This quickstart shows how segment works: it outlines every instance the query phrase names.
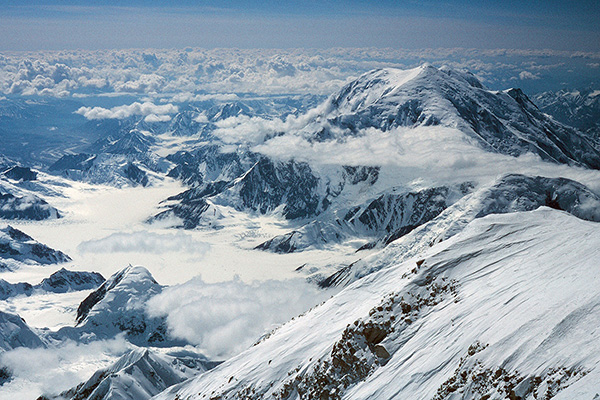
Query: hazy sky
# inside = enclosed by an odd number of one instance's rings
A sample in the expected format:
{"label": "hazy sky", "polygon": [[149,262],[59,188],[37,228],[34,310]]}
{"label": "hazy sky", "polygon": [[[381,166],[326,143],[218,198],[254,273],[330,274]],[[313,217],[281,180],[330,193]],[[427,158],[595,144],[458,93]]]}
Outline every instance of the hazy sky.
{"label": "hazy sky", "polygon": [[0,50],[17,50],[130,48],[151,47],[156,48],[189,47],[291,48],[366,47],[422,48],[453,47],[541,49],[600,51],[600,0],[564,1],[553,0],[537,1],[488,0],[394,1],[390,0],[368,1],[359,0],[341,1],[322,0],[318,1],[248,1],[244,0],[214,1],[173,0],[168,2],[147,0],[121,1],[102,0],[93,2],[80,0],[55,1],[1,0],[0,15]]}

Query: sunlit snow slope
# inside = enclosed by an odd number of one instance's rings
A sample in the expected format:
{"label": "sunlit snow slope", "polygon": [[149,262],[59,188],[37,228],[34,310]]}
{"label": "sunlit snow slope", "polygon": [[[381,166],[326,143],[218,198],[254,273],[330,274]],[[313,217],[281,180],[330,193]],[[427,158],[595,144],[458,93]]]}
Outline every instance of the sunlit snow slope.
{"label": "sunlit snow slope", "polygon": [[264,341],[213,370],[158,395],[155,399],[314,399],[318,398],[371,399],[435,399],[516,398],[593,399],[600,390],[600,350],[597,345],[600,339],[600,228],[598,223],[583,221],[561,211],[543,208],[536,211],[489,216],[472,221],[462,233],[434,246],[422,256],[388,268],[359,280],[317,308],[283,326]]}

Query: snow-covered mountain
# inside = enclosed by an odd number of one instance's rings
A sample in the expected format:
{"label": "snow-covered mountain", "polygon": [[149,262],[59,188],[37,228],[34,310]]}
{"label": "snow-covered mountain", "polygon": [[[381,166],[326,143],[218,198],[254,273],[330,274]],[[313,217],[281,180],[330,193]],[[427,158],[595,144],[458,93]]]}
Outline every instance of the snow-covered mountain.
{"label": "snow-covered mountain", "polygon": [[[239,156],[235,155],[231,163],[226,163],[226,180],[217,180],[200,185],[169,199],[176,200],[175,204],[167,205],[167,209],[154,218],[161,219],[174,216],[182,220],[182,226],[188,229],[202,224],[205,218],[211,225],[219,214],[218,206],[227,206],[242,211],[248,211],[263,214],[276,212],[286,219],[303,219],[317,216],[329,208],[333,200],[346,191],[373,185],[378,181],[379,167],[334,166],[324,171],[315,170],[306,162],[272,160],[263,156],[256,156],[257,161],[246,170],[240,169]],[[237,173],[241,174],[234,179],[230,178]],[[246,154],[246,160],[252,156]],[[201,174],[199,180],[204,181]],[[223,179],[223,175],[218,176]]]}
{"label": "snow-covered mountain", "polygon": [[41,291],[51,293],[64,293],[68,292],[94,289],[101,285],[105,280],[101,274],[95,272],[79,271],[72,271],[62,268],[48,277],[44,278],[39,284],[33,285],[26,282],[10,283],[0,278],[0,300],[19,295],[30,295],[35,291]]}
{"label": "snow-covered mountain", "polygon": [[533,399],[542,396],[555,399],[592,398],[597,395],[600,367],[599,331],[595,328],[600,317],[600,299],[596,289],[600,283],[597,262],[600,258],[598,224],[581,220],[561,211],[544,208],[537,211],[488,216],[471,222],[460,234],[434,246],[417,259],[410,259],[357,281],[322,305],[281,327],[260,343],[212,370],[155,396],[156,400],[216,398],[223,399],[366,399],[415,398],[440,399],[505,398]]}
{"label": "snow-covered mountain", "polygon": [[32,170],[28,167],[24,167],[16,165],[5,170],[2,174],[3,175],[8,178],[17,181],[32,181],[37,179],[37,172]]}
{"label": "snow-covered mountain", "polygon": [[543,206],[565,211],[579,218],[590,221],[600,222],[600,196],[577,182],[562,178],[531,177],[522,175],[508,175],[464,197],[443,211],[429,222],[418,227],[411,232],[393,241],[382,251],[344,267],[320,282],[322,286],[342,286],[347,285],[369,274],[399,263],[409,258],[414,257],[428,249],[432,245],[446,240],[462,231],[472,220],[492,214],[501,214],[535,210]]}
{"label": "snow-covered mountain", "polygon": [[65,155],[49,167],[50,172],[55,173],[72,180],[81,181],[93,184],[108,184],[119,187],[126,186],[147,186],[154,180],[161,180],[160,173],[165,171],[169,163],[149,152],[139,153],[106,153],[92,154],[84,153]]}
{"label": "snow-covered mountain", "polygon": [[382,69],[369,72],[347,85],[329,99],[324,106],[324,110],[307,129],[314,131],[317,139],[322,140],[349,133],[358,134],[364,128],[377,128],[385,131],[398,126],[423,126],[440,125],[458,128],[486,150],[516,156],[530,151],[547,160],[562,163],[586,165],[591,168],[600,169],[600,151],[587,138],[571,127],[559,123],[543,114],[519,88],[499,92],[486,89],[475,76],[448,68],[435,68],[429,64],[410,70]]}
{"label": "snow-covered mountain", "polygon": [[49,399],[64,400],[145,400],[176,384],[214,367],[215,363],[208,361],[199,355],[189,352],[184,355],[168,355],[142,348],[137,348],[124,355],[112,365],[108,367],[95,372],[91,378],[75,387],[56,396],[42,396],[39,400]]}
{"label": "snow-covered mountain", "polygon": [[4,312],[0,310],[0,353],[19,347],[36,348],[43,347],[44,344],[37,334],[31,329],[19,315]]}
{"label": "snow-covered mountain", "polygon": [[168,338],[166,323],[163,318],[149,317],[145,312],[146,303],[149,299],[162,291],[163,287],[156,282],[148,270],[140,266],[128,266],[113,275],[81,302],[77,310],[76,321],[76,327],[64,327],[52,335],[58,338],[70,338],[75,340],[86,341],[97,339],[111,338],[125,331],[128,340],[133,344],[147,346],[161,346],[185,344],[180,341],[172,340]]}
{"label": "snow-covered mountain", "polygon": [[273,251],[279,253],[287,253],[302,250],[312,246],[319,247],[326,244],[338,243],[349,238],[366,237],[374,240],[360,249],[372,248],[379,243],[386,244],[408,233],[417,227],[433,219],[454,202],[465,195],[473,189],[472,185],[466,183],[454,188],[445,186],[428,188],[416,191],[408,191],[397,188],[393,188],[360,205],[354,206],[349,209],[336,209],[332,213],[328,213],[294,231],[273,238],[257,246],[257,249]]}
{"label": "snow-covered mountain", "polygon": [[[11,390],[36,379],[19,370],[19,352],[45,361],[43,372],[71,377],[53,392],[45,381],[32,390],[43,399],[130,400],[257,399],[540,399],[593,398],[600,395],[599,298],[600,146],[594,137],[544,113],[520,89],[490,90],[470,73],[426,65],[410,70],[376,69],[353,80],[329,97],[274,97],[250,94],[152,93],[141,108],[137,94],[111,98],[86,97],[46,123],[57,139],[46,146],[44,156],[24,154],[27,131],[5,147],[22,159],[44,160],[31,169],[0,155],[0,212],[52,210],[61,221],[19,221],[19,228],[67,248],[78,268],[114,273],[110,266],[138,262],[150,266],[162,282],[182,285],[166,290],[145,267],[128,266],[105,280],[99,274],[62,269],[48,277],[36,266],[70,261],[67,255],[47,247],[13,227],[0,228],[0,270],[7,270],[0,280],[0,297],[13,314],[0,315],[0,363],[0,397],[9,374]],[[321,295],[329,300],[280,326],[309,297],[316,304]],[[195,353],[235,355],[218,367]],[[32,106],[24,101],[9,113],[13,123]],[[240,347],[260,336],[258,343],[240,354]],[[76,123],[58,124],[67,112]],[[586,116],[583,103],[572,113]],[[260,332],[247,333],[249,325],[259,326]],[[18,218],[37,219],[29,211]],[[93,352],[88,361],[76,356]]]}
{"label": "snow-covered mountain", "polygon": [[19,230],[8,225],[0,229],[0,269],[14,269],[19,263],[44,265],[67,262],[72,259],[60,251],[51,248],[43,244],[38,242],[28,235]]}
{"label": "snow-covered mountain", "polygon": [[540,110],[551,115],[556,119],[561,122],[577,128],[588,135],[598,143],[600,140],[600,91],[592,88],[577,90],[561,90],[554,92],[551,91],[538,94],[533,97],[535,103],[539,106]]}
{"label": "snow-covered mountain", "polygon": [[[350,137],[360,136],[368,129],[387,131],[400,127],[442,126],[456,129],[470,142],[486,151],[516,156],[531,152],[548,161],[599,169],[600,153],[598,145],[575,129],[560,123],[541,112],[520,89],[494,91],[487,89],[471,74],[450,69],[426,65],[412,70],[381,69],[369,72],[347,85],[306,116],[304,125],[282,135],[299,135],[310,141],[343,141]],[[303,161],[277,159],[253,152],[241,146],[234,150],[217,142],[190,152],[180,152],[169,157],[176,166],[168,174],[194,187],[190,190],[172,198],[158,218],[176,217],[182,220],[181,227],[190,228],[203,224],[203,214],[211,226],[220,214],[219,206],[233,207],[237,210],[265,213],[276,211],[288,219],[313,218],[327,210],[341,192],[336,186],[345,185],[339,177],[344,171],[340,168],[324,168]],[[345,217],[338,216],[326,221],[316,220],[317,227],[308,226],[296,232],[292,232],[262,246],[280,252],[309,245],[313,237],[323,243],[344,236],[334,224]],[[371,200],[394,188],[379,186],[371,192]],[[366,206],[358,201],[351,206],[358,209]],[[375,183],[378,177],[374,174],[368,181]],[[363,169],[376,167],[357,166]]]}
{"label": "snow-covered mountain", "polygon": [[[2,179],[0,179],[0,218],[7,220],[43,220],[48,219],[61,218],[61,213],[46,201],[30,191],[22,189],[12,183],[29,183],[29,181],[34,180],[37,174],[28,168],[13,166],[2,174]],[[12,182],[6,180],[8,177]]]}

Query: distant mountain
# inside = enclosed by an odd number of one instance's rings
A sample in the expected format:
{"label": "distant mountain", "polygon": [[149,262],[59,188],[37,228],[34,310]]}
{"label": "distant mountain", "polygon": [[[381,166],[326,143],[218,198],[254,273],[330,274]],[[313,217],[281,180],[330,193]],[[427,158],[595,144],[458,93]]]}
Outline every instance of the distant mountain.
{"label": "distant mountain", "polygon": [[43,265],[61,263],[71,261],[70,257],[60,251],[51,248],[38,242],[28,235],[19,230],[9,225],[0,229],[0,269],[11,269],[10,265],[12,261],[29,264],[33,263]]}
{"label": "distant mountain", "polygon": [[447,68],[438,69],[428,64],[411,70],[381,69],[368,72],[346,86],[329,98],[323,107],[324,111],[304,130],[319,140],[331,139],[343,134],[357,134],[363,129],[372,127],[386,131],[399,126],[407,127],[441,125],[459,129],[486,150],[516,156],[530,151],[549,161],[586,166],[600,170],[600,150],[579,132],[548,117],[538,109],[520,89],[511,89],[504,91],[493,91],[486,89],[474,75]]}
{"label": "distant mountain", "polygon": [[[242,211],[256,212],[262,214],[277,212],[283,217],[290,220],[315,217],[329,208],[333,200],[352,188],[370,186],[377,182],[379,167],[360,167],[346,166],[332,167],[325,171],[314,170],[307,162],[285,161],[273,160],[263,156],[258,156],[258,160],[247,170],[235,168],[227,171],[235,171],[222,180],[205,183],[168,199],[177,201],[177,203],[166,206],[166,210],[157,215],[154,219],[161,219],[174,216],[183,221],[182,226],[187,229],[194,228],[206,222],[211,226],[219,216],[218,206],[229,206]],[[237,155],[231,165],[238,166]],[[239,171],[241,176],[232,178]]]}
{"label": "distant mountain", "polygon": [[211,368],[216,364],[209,361],[199,355],[189,352],[184,355],[177,356],[161,354],[147,349],[139,348],[128,352],[112,365],[106,368],[97,371],[90,379],[71,389],[64,392],[57,396],[42,396],[37,400],[47,400],[51,399],[62,400],[146,400],[167,388],[190,378]]}
{"label": "distant mountain", "polygon": [[95,184],[108,184],[116,186],[146,186],[152,183],[152,179],[159,179],[157,172],[164,171],[169,163],[148,152],[140,153],[133,152],[124,154],[118,153],[109,153],[93,154],[83,153],[63,156],[49,167],[49,171],[70,179]]}
{"label": "distant mountain", "polygon": [[30,295],[35,291],[41,291],[51,293],[63,293],[75,291],[94,289],[101,285],[105,280],[99,273],[82,271],[70,271],[63,268],[43,279],[39,284],[34,285],[24,282],[14,283],[10,283],[0,278],[0,300],[4,300],[10,297],[21,295]]}
{"label": "distant mountain", "polygon": [[[32,192],[27,190],[23,190],[12,184],[5,178],[0,180],[0,219],[13,220],[41,220],[57,218],[61,218],[61,213],[41,198]],[[27,168],[13,167],[3,173],[5,177],[21,182],[18,184],[27,184],[30,180],[35,180],[36,174]]]}
{"label": "distant mountain", "polygon": [[433,219],[451,204],[471,191],[473,187],[468,183],[454,187],[438,187],[428,188],[416,191],[408,191],[397,188],[393,188],[362,204],[350,208],[335,210],[331,213],[326,213],[297,230],[272,238],[255,248],[280,253],[286,253],[303,250],[312,247],[338,243],[346,239],[359,237],[375,239],[373,243],[368,244],[364,248],[373,248],[378,242],[388,243],[408,233],[417,227]]}
{"label": "distant mountain", "polygon": [[152,318],[146,315],[145,304],[150,298],[162,291],[163,287],[156,282],[148,270],[142,267],[129,266],[113,275],[98,288],[82,301],[77,310],[76,327],[64,327],[54,334],[58,338],[70,338],[76,340],[85,340],[111,338],[120,333],[125,332],[129,341],[137,345],[154,346],[179,345],[183,342],[169,339],[167,335],[166,322],[163,318]]}
{"label": "distant mountain", "polygon": [[143,154],[149,152],[150,148],[156,143],[156,139],[152,136],[146,134],[136,129],[132,129],[132,130],[120,133],[119,135],[110,135],[98,140],[87,149],[87,152],[97,154],[103,153],[118,154]]}
{"label": "distant mountain", "polygon": [[0,310],[0,354],[5,351],[8,351],[18,347],[35,348],[44,347],[44,344],[37,334],[32,331],[32,330],[19,315],[7,313]]}
{"label": "distant mountain", "polygon": [[225,152],[220,144],[206,144],[192,151],[180,151],[168,156],[167,159],[172,162],[175,166],[169,171],[168,176],[179,179],[185,183],[193,187],[200,187],[203,191],[206,185],[211,183],[222,182],[228,183],[242,175],[247,170],[257,161],[258,155],[248,151],[240,150],[233,152]]}
{"label": "distant mountain", "polygon": [[540,110],[551,115],[557,120],[565,124],[571,125],[585,133],[597,143],[600,143],[600,90],[588,88],[577,90],[561,90],[554,92],[545,92],[538,94],[533,97],[534,102],[539,106]]}
{"label": "distant mountain", "polygon": [[583,399],[596,397],[600,375],[600,331],[595,328],[600,317],[599,277],[597,270],[600,242],[597,223],[584,221],[562,212],[547,208],[536,211],[487,216],[473,221],[459,234],[432,247],[418,258],[396,263],[349,286],[323,304],[280,327],[261,342],[212,370],[171,388],[156,396],[153,400],[198,399],[372,399],[410,398],[443,400],[456,399]]}
{"label": "distant mountain", "polygon": [[37,179],[37,172],[33,171],[28,167],[23,167],[15,165],[2,172],[2,175],[10,179],[18,181],[33,181]]}

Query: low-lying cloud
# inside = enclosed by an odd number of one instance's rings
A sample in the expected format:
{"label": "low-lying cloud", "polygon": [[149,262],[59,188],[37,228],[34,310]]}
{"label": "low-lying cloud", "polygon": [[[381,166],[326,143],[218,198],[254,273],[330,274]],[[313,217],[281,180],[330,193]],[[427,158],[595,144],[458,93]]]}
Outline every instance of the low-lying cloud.
{"label": "low-lying cloud", "polygon": [[575,180],[587,185],[593,190],[600,193],[600,172],[593,170],[542,161],[539,156],[529,152],[518,157],[485,151],[472,142],[466,135],[457,129],[438,126],[429,127],[398,128],[383,132],[372,128],[364,130],[362,135],[345,137],[341,140],[333,140],[318,142],[308,140],[300,134],[290,134],[277,136],[254,146],[253,150],[283,161],[289,160],[304,161],[316,166],[321,165],[359,165],[384,166],[380,179],[391,179],[398,184],[421,180],[433,185],[473,181],[482,183],[491,181],[501,175],[513,173],[551,177],[564,177]]}
{"label": "low-lying cloud", "polygon": [[104,238],[95,240],[86,241],[79,244],[78,251],[85,253],[92,253],[139,252],[157,254],[172,252],[181,252],[189,254],[203,254],[211,247],[208,243],[197,241],[191,235],[178,231],[175,233],[167,233],[163,234],[143,231],[136,231],[138,232],[126,233],[121,232],[112,234]]}
{"label": "low-lying cloud", "polygon": [[168,288],[148,302],[148,313],[153,316],[166,316],[170,334],[176,337],[185,339],[201,347],[202,351],[209,357],[222,359],[237,354],[250,346],[265,333],[330,297],[330,293],[323,291],[301,279],[278,281],[272,280],[261,282],[246,283],[237,278],[230,281],[215,283],[206,283],[200,278],[196,278],[186,283]]}
{"label": "low-lying cloud", "polygon": [[11,373],[13,379],[1,386],[0,397],[4,399],[21,400],[32,400],[43,394],[55,395],[74,386],[87,379],[98,369],[106,367],[132,347],[121,337],[105,341],[97,341],[87,344],[80,344],[70,341],[62,344],[57,347],[32,349],[22,347],[0,354],[0,365],[7,368]]}
{"label": "low-lying cloud", "polygon": [[87,119],[91,120],[108,119],[123,119],[135,116],[145,116],[148,122],[165,121],[171,120],[169,114],[173,114],[178,112],[178,107],[172,104],[157,105],[151,102],[145,102],[143,103],[135,102],[129,105],[117,106],[109,109],[101,107],[80,107],[75,113],[82,115]]}

